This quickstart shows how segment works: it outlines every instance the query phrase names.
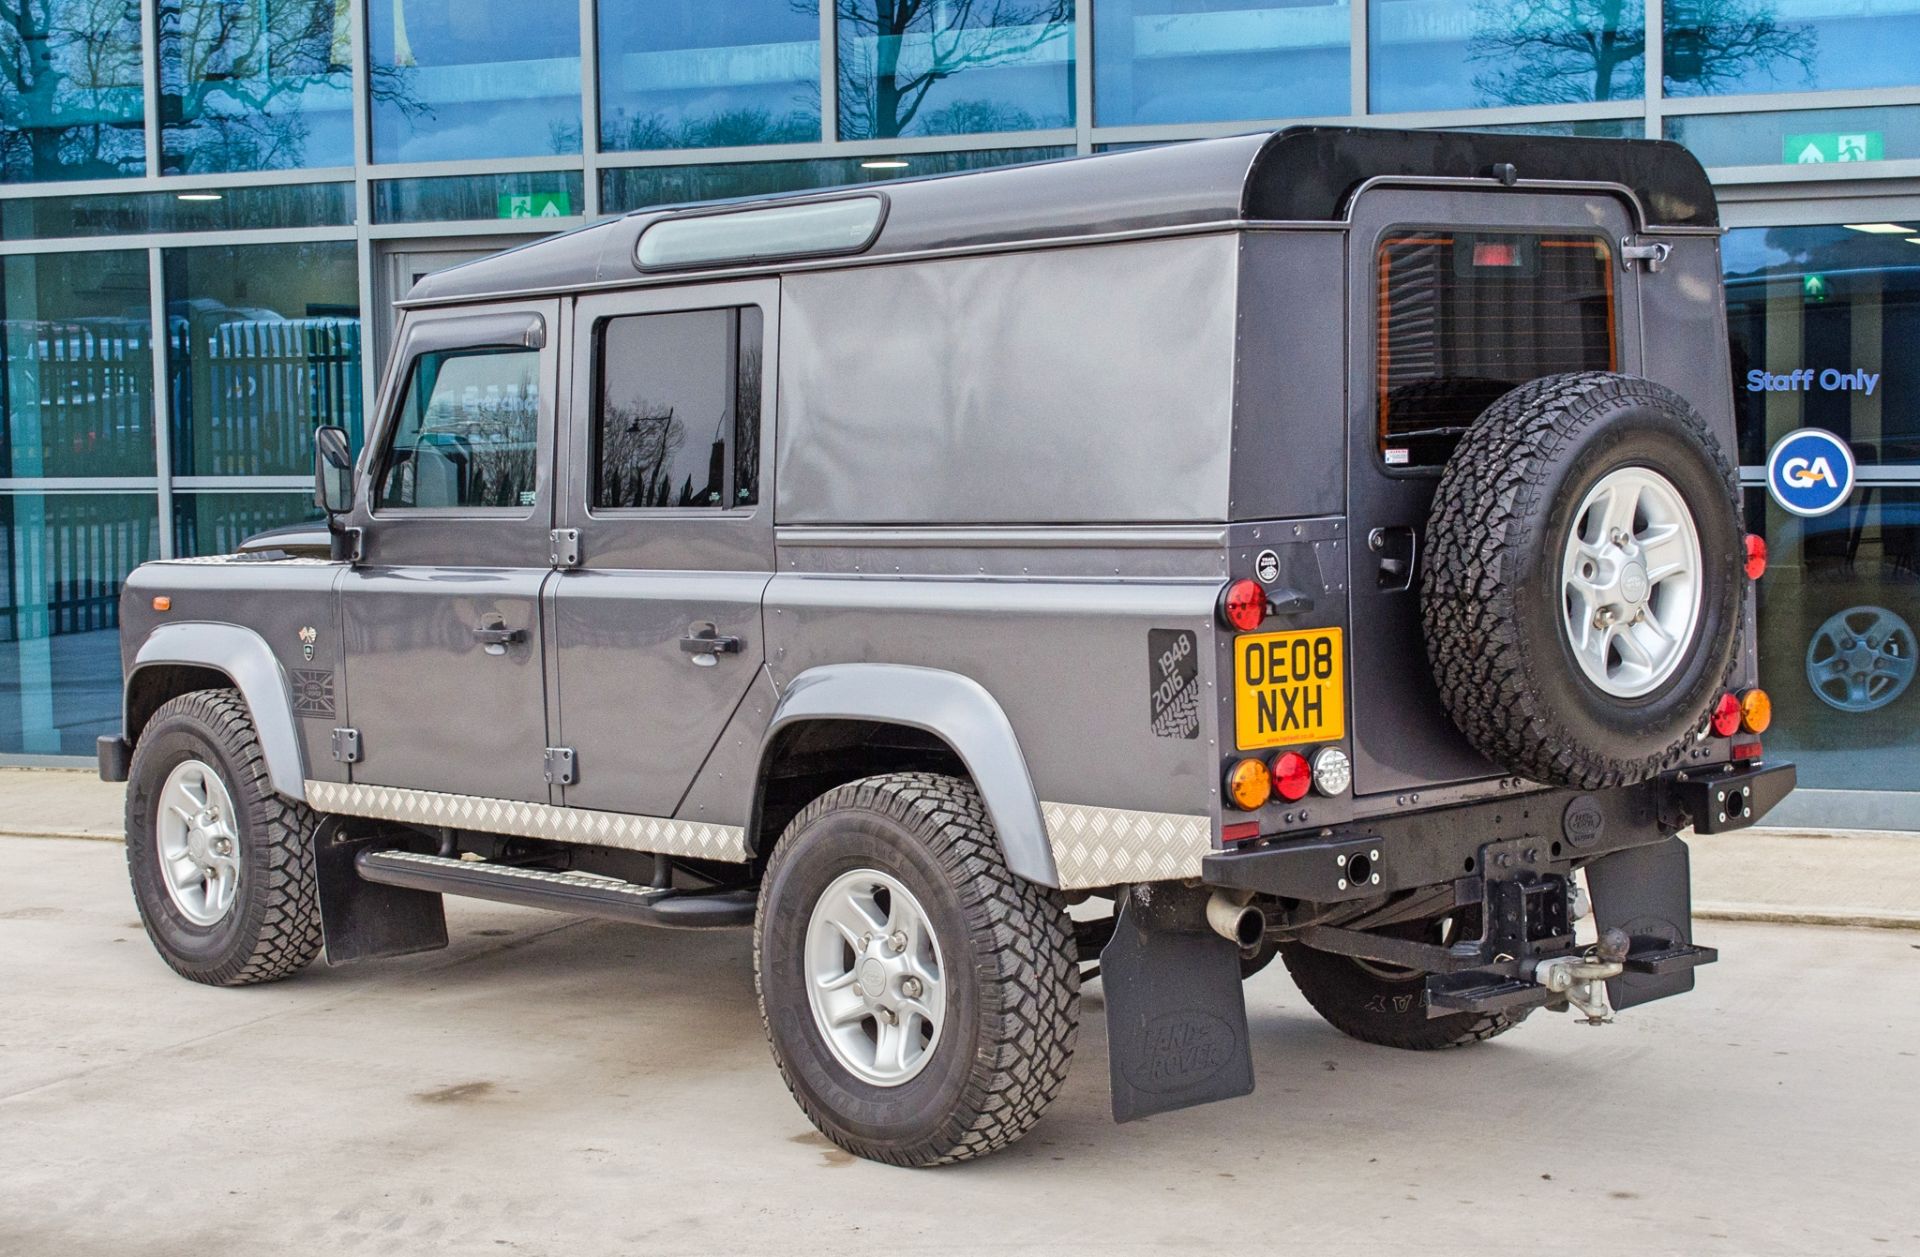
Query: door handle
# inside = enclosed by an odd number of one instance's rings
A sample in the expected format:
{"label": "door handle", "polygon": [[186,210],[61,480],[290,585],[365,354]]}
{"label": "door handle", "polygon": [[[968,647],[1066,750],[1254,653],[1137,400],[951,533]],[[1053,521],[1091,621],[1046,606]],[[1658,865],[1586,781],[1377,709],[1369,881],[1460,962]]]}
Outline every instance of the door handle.
{"label": "door handle", "polygon": [[1411,526],[1377,527],[1368,534],[1368,548],[1377,555],[1376,586],[1383,591],[1396,592],[1410,589],[1415,576],[1418,558],[1418,537]]}
{"label": "door handle", "polygon": [[526,641],[528,636],[527,630],[523,628],[509,628],[501,623],[492,623],[471,628],[471,635],[478,642],[482,644],[487,653],[497,655],[504,654],[508,645]]}
{"label": "door handle", "polygon": [[714,628],[708,624],[680,638],[680,649],[691,656],[696,666],[712,666],[718,663],[717,656],[724,653],[738,653],[741,648],[741,641],[738,637],[718,635]]}

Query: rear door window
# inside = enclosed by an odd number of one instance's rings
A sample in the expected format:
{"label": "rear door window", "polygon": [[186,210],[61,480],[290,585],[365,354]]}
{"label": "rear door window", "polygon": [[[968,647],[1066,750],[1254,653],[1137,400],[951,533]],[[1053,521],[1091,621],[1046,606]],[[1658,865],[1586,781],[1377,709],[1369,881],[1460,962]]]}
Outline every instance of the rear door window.
{"label": "rear door window", "polygon": [[1468,425],[1498,397],[1530,379],[1563,372],[1618,369],[1616,294],[1610,249],[1604,237],[1575,233],[1463,232],[1451,229],[1392,228],[1378,249],[1377,389],[1379,457],[1390,468],[1434,468],[1444,463]]}

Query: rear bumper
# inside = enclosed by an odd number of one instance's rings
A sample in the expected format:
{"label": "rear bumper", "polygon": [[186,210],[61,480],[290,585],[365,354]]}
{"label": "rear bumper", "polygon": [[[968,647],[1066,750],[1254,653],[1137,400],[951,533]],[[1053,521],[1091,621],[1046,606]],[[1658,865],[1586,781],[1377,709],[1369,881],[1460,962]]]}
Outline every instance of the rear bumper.
{"label": "rear bumper", "polygon": [[1795,766],[1782,762],[1683,770],[1641,785],[1599,792],[1547,790],[1412,813],[1371,818],[1322,831],[1313,837],[1277,839],[1211,854],[1203,859],[1203,880],[1211,885],[1321,903],[1365,898],[1436,885],[1482,874],[1482,850],[1495,843],[1530,840],[1537,867],[1570,869],[1612,852],[1656,843],[1691,824],[1700,833],[1726,832],[1756,824],[1794,788]]}

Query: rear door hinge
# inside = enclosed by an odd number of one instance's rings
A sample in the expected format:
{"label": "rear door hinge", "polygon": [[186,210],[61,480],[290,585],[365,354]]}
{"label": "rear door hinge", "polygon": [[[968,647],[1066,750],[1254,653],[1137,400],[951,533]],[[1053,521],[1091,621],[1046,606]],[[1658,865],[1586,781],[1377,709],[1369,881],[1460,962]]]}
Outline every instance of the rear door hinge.
{"label": "rear door hinge", "polygon": [[581,563],[581,531],[576,528],[559,528],[550,531],[550,549],[552,565],[560,570],[578,568]]}
{"label": "rear door hinge", "polygon": [[349,727],[333,728],[331,735],[331,750],[333,760],[343,763],[350,764],[359,762],[361,758],[360,732],[356,729]]}
{"label": "rear door hinge", "polygon": [[576,757],[573,748],[563,747],[547,747],[545,751],[545,779],[549,784],[566,786],[575,784],[577,779]]}
{"label": "rear door hinge", "polygon": [[1665,242],[1636,242],[1633,237],[1625,237],[1620,241],[1622,266],[1630,270],[1634,262],[1640,262],[1648,273],[1658,272],[1670,257],[1671,245]]}

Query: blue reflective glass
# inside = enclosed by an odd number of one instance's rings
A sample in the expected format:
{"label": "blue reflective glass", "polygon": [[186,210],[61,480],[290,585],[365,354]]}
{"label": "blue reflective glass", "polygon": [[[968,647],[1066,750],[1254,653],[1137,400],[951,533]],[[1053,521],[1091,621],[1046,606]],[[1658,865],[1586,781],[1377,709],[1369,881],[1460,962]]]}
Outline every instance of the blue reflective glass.
{"label": "blue reflective glass", "polygon": [[1635,139],[1644,137],[1644,120],[1639,118],[1556,121],[1449,128],[1460,130],[1500,134],[1516,134]]}
{"label": "blue reflective glass", "polygon": [[145,173],[144,98],[139,5],[120,0],[20,0],[0,6],[0,180],[11,182],[104,178]]}
{"label": "blue reflective glass", "polygon": [[203,247],[167,250],[163,257],[168,325],[172,465],[179,475],[299,475],[312,471],[312,428],[325,423],[358,431],[361,408],[361,329],[353,242]]}
{"label": "blue reflective glass", "polygon": [[578,170],[490,175],[430,177],[380,181],[372,185],[372,210],[374,223],[511,219],[533,219],[529,226],[538,229],[541,220],[564,219],[584,213],[584,177]]}
{"label": "blue reflective glass", "polygon": [[1677,0],[1666,5],[1663,67],[1664,89],[1669,96],[1684,96],[1902,86],[1920,81],[1920,8],[1908,0],[1871,4],[1846,0]]}
{"label": "blue reflective glass", "polygon": [[320,521],[325,515],[315,506],[311,492],[177,492],[173,496],[173,520],[174,554],[190,556],[233,553],[244,540],[272,528],[290,524]]}
{"label": "blue reflective glass", "polygon": [[[1722,251],[1741,461],[1748,466],[1763,466],[1772,443],[1797,427],[1814,426],[1836,433],[1851,444],[1863,478],[1882,465],[1920,466],[1920,358],[1910,348],[1920,340],[1920,217],[1886,223],[1734,229],[1723,237]],[[1812,372],[1796,381],[1793,371]]]}
{"label": "blue reflective glass", "polygon": [[698,0],[653,0],[644,4],[601,5],[599,13],[601,144],[609,150],[670,149],[820,141],[821,135],[819,18],[816,9],[787,0],[736,0],[722,5]]}
{"label": "blue reflective glass", "polygon": [[1069,156],[1074,152],[1070,147],[1039,147],[962,152],[789,161],[616,168],[602,171],[602,209],[612,214],[646,207],[792,192],[844,185],[872,183],[903,177],[946,173]]}
{"label": "blue reflective glass", "polygon": [[881,139],[915,135],[943,135],[1043,129],[1074,125],[1074,0],[837,0],[838,132],[843,139]]}
{"label": "blue reflective glass", "polygon": [[1689,147],[1705,166],[1840,164],[1920,157],[1920,107],[1897,107],[1791,111],[1745,114],[1676,115],[1666,118],[1665,134]]}
{"label": "blue reflective glass", "polygon": [[505,4],[467,0],[369,0],[367,5],[373,159],[382,163],[578,153],[581,148],[579,7],[572,3]]}
{"label": "blue reflective glass", "polygon": [[190,189],[181,191],[111,193],[85,196],[36,196],[0,200],[0,239],[29,240],[168,232],[187,232],[353,225],[353,186],[348,182]]}
{"label": "blue reflective glass", "polygon": [[0,474],[10,477],[154,476],[152,339],[147,256],[144,251],[11,255],[0,260],[0,317],[4,318],[5,360],[0,382],[4,405],[0,413]]}
{"label": "blue reflective glass", "polygon": [[346,7],[331,0],[157,0],[157,37],[163,174],[272,170],[353,164],[350,27]]}
{"label": "blue reflective glass", "polygon": [[1522,0],[1370,0],[1370,110],[1375,113],[1624,100],[1641,96],[1644,90],[1645,9],[1637,0],[1559,0],[1545,4]]}
{"label": "blue reflective glass", "polygon": [[1351,10],[1345,0],[1278,4],[1260,0],[1102,0],[1092,8],[1095,71],[1094,110],[1097,123],[1104,126],[1340,115],[1349,113]]}
{"label": "blue reflective glass", "polygon": [[0,754],[92,756],[96,737],[120,730],[121,675],[118,630],[119,594],[128,572],[157,554],[158,524],[155,495],[148,493],[0,493]]}

